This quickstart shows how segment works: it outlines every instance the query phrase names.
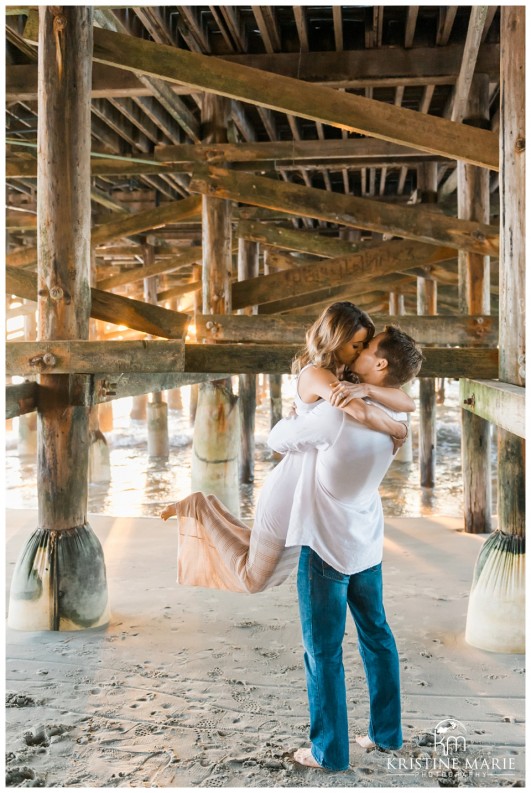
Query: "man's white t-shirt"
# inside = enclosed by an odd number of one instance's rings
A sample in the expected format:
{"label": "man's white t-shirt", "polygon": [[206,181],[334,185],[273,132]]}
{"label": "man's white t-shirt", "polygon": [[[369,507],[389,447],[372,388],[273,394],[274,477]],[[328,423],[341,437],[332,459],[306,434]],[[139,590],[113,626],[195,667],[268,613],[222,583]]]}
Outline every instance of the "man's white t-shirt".
{"label": "man's white t-shirt", "polygon": [[[323,401],[306,415],[278,422],[270,433],[268,444],[279,453],[301,452],[301,474],[295,490],[293,504],[286,504],[286,510],[291,510],[286,546],[309,546],[327,563],[343,574],[354,574],[377,564],[382,560],[384,519],[378,488],[393,458],[393,444],[389,435],[369,429],[358,423],[343,411]],[[396,420],[405,420],[408,416],[377,405]]]}

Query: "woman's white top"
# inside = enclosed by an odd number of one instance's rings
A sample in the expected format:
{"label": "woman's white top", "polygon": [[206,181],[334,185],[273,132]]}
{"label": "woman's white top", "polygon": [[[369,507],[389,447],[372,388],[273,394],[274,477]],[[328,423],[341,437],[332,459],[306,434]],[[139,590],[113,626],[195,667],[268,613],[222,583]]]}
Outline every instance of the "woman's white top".
{"label": "woman's white top", "polygon": [[[364,427],[343,411],[322,400],[318,403],[303,403],[297,393],[296,400],[298,417],[277,422],[267,441],[273,449],[281,453],[301,452],[301,468],[292,503],[286,502],[283,509],[290,513],[286,547],[308,545],[327,563],[340,573],[351,574],[360,572],[380,562],[382,558],[384,520],[378,488],[393,458],[393,443],[388,435]],[[389,416],[404,421],[407,414],[395,412],[378,404]]]}

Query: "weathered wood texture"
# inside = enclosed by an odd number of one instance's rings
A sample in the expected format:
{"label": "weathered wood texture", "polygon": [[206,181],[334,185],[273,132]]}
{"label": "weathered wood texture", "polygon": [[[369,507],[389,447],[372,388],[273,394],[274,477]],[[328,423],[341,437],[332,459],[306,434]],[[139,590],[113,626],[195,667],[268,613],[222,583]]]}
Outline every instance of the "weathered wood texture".
{"label": "weathered wood texture", "polygon": [[463,159],[488,168],[498,169],[498,147],[496,135],[488,131],[468,129],[449,121],[355,95],[258,70],[224,60],[96,28],[94,32],[94,61],[188,85],[192,89],[219,94],[223,96],[327,124],[349,131],[364,133],[374,137],[392,141],[456,159]]}
{"label": "weathered wood texture", "polygon": [[[95,289],[90,289],[91,299],[90,317],[115,324],[123,325],[138,331],[166,338],[180,339],[184,337],[191,315],[171,311],[139,301]],[[37,279],[36,274],[7,266],[6,287],[8,292],[29,300],[35,300],[37,295]]]}
{"label": "weathered wood texture", "polygon": [[[420,481],[421,486],[431,488],[435,485],[436,471],[436,448],[437,444],[435,379],[424,378],[419,383],[419,459]],[[437,314],[437,283],[430,275],[429,270],[425,270],[425,277],[417,277],[417,314],[422,315],[429,315],[433,316]],[[432,163],[425,163],[417,169],[417,188],[419,197],[422,202],[429,205],[437,203],[437,166]]]}
{"label": "weathered wood texture", "polygon": [[[490,314],[490,261],[488,257],[475,252],[460,250],[459,255],[459,285],[460,307],[464,314]],[[489,176],[486,170],[461,162],[457,162],[458,214],[460,219],[488,224],[490,216],[490,193]],[[479,125],[489,119],[489,82],[485,75],[478,75],[473,81],[465,117],[469,125]]]}
{"label": "weathered wood texture", "polygon": [[488,255],[497,255],[499,243],[498,230],[495,226],[456,219],[423,208],[402,206],[357,197],[275,180],[265,177],[230,171],[220,168],[209,167],[196,169],[189,187],[190,191],[233,200],[273,210],[280,210],[287,213],[351,227],[385,233],[435,245],[469,250]]}
{"label": "weathered wood texture", "polygon": [[[87,7],[40,7],[39,12],[39,110],[38,143],[39,149],[37,206],[38,228],[38,275],[33,297],[38,296],[38,334],[43,343],[57,339],[88,339],[90,304],[90,92],[93,21],[92,9]],[[88,410],[69,406],[69,377],[41,373],[40,379],[38,463],[37,467],[38,527],[52,530],[65,530],[86,524],[88,453]]]}
{"label": "weathered wood texture", "polygon": [[[336,52],[311,52],[226,55],[224,59],[267,71],[311,82],[335,84],[339,87],[345,87],[452,84],[456,81],[462,59],[462,44],[451,44],[434,48],[416,47],[412,50],[399,47],[386,48],[384,54],[380,48]],[[125,98],[151,96],[154,92],[141,82],[134,73],[103,64],[93,63],[92,98]],[[32,64],[11,64],[6,74],[6,101],[31,101],[37,99],[37,66]],[[481,46],[476,67],[477,72],[488,74],[492,82],[496,82],[499,76],[499,45],[488,43]],[[186,86],[175,83],[170,86],[175,94],[189,94],[191,89]]]}
{"label": "weathered wood texture", "polygon": [[[156,147],[154,158],[146,155],[141,158],[124,156],[116,156],[111,159],[93,156],[91,160],[91,176],[113,176],[191,172],[197,163],[231,163],[231,167],[244,167],[250,171],[298,165],[311,167],[320,166],[339,167],[339,164],[364,165],[383,163],[397,167],[403,164],[414,164],[431,156],[418,150],[381,140],[365,138],[361,139],[338,139],[311,141],[274,141],[253,143],[183,144]],[[11,178],[36,178],[37,162],[35,158],[8,157],[6,161],[6,177]],[[31,216],[20,218],[13,214],[9,220],[16,223],[24,222],[25,227],[34,227]],[[442,164],[449,163],[448,159],[437,156],[437,161]]]}
{"label": "weathered wood texture", "polygon": [[[285,343],[303,344],[306,330],[317,317],[317,313],[306,316],[274,316],[196,315],[195,322],[198,341]],[[439,344],[443,341],[448,344],[467,347],[474,346],[496,346],[498,337],[498,317],[486,316],[425,316],[405,315],[398,317],[383,315],[371,315],[377,329],[390,322],[398,325],[421,344]]]}
{"label": "weathered wood texture", "polygon": [[[465,532],[481,533],[490,531],[492,526],[491,513],[491,455],[490,426],[480,415],[462,411],[461,419],[462,427],[461,441]],[[458,259],[459,289],[459,307],[462,312],[468,314],[490,314],[490,257],[467,251],[460,250]],[[457,162],[458,216],[462,219],[489,223],[490,211],[490,189],[489,176],[487,170],[465,163]],[[457,84],[453,112],[456,120],[466,119],[467,124],[478,126],[489,122],[489,81],[487,75],[478,75],[472,79],[473,67],[468,83],[469,94],[466,102],[457,92],[461,84]],[[472,34],[478,44],[478,29],[486,16],[482,8],[479,20],[471,19]],[[463,75],[463,85],[469,79]]]}
{"label": "weathered wood texture", "polygon": [[525,423],[525,388],[497,381],[473,380],[465,378],[460,381],[460,399],[461,407],[467,412],[486,420],[521,438],[526,438]]}
{"label": "weathered wood texture", "polygon": [[[500,361],[499,378],[504,382],[521,386],[525,385],[525,135],[525,6],[503,6],[501,10],[500,159],[503,164],[500,176],[501,234],[500,267]],[[499,526],[504,532],[523,537],[525,532],[525,442],[502,429],[498,430],[498,504]]]}
{"label": "weathered wood texture", "polygon": [[[239,470],[240,482],[254,482],[255,434],[256,393],[256,375],[252,373],[241,373],[239,377],[239,389],[238,387],[241,432]],[[238,257],[238,281],[258,276],[259,270],[259,250],[258,243],[247,239],[239,238]],[[242,316],[248,321],[256,311],[255,307],[248,307],[242,310]]]}
{"label": "weathered wood texture", "polygon": [[[202,270],[203,292],[203,313],[229,313],[231,309],[231,297],[230,284],[232,272],[232,252],[231,202],[208,195],[202,195],[202,229],[203,263]],[[215,143],[226,139],[226,124],[228,105],[227,101],[221,97],[206,94],[203,98],[202,120],[207,142]]]}
{"label": "weathered wood texture", "polygon": [[36,381],[32,381],[19,384],[6,386],[5,418],[9,419],[29,413],[37,409],[39,387]]}
{"label": "weathered wood texture", "polygon": [[[91,231],[90,244],[95,246],[104,242],[164,226],[168,224],[193,219],[200,218],[201,199],[194,196],[131,215],[123,216],[96,227]],[[13,266],[20,266],[29,265],[37,261],[37,248],[30,248],[26,250],[6,255],[6,264]]]}
{"label": "weathered wood texture", "polygon": [[156,260],[147,265],[133,269],[128,269],[107,278],[97,281],[97,287],[102,290],[109,290],[121,285],[130,283],[164,273],[173,271],[201,261],[202,259],[202,249],[198,246],[191,246],[177,256]]}
{"label": "weathered wood texture", "polygon": [[500,380],[518,385],[525,385],[525,248],[526,238],[525,213],[525,11],[523,6],[503,6],[501,12],[502,23],[501,40],[501,82],[500,157],[504,165],[500,175],[501,238],[499,271],[500,277]]}
{"label": "weathered wood texture", "polygon": [[358,252],[360,245],[354,243],[313,233],[302,232],[292,228],[287,228],[269,225],[255,221],[240,221],[236,232],[239,237],[259,243],[287,250],[312,254],[326,258],[333,258]]}
{"label": "weathered wood texture", "polygon": [[6,354],[7,372],[29,374],[62,373],[78,373],[87,374],[103,370],[113,373],[130,372],[177,372],[184,371],[184,342],[176,341],[141,340],[137,341],[53,341],[21,342],[8,344]]}
{"label": "weathered wood texture", "polygon": [[[58,373],[89,373],[104,370],[109,373],[136,372],[228,372],[232,374],[243,372],[264,372],[281,373],[290,371],[292,359],[300,349],[300,345],[222,344],[182,344],[181,341],[121,341],[111,342],[65,341],[17,342],[8,343],[6,350],[6,373],[12,375],[35,374],[37,370]],[[498,350],[489,348],[425,348],[424,352],[426,359],[419,377],[473,377],[481,379],[493,379],[497,373]],[[44,354],[50,354],[53,358],[41,359]],[[184,349],[184,368],[181,362]],[[29,363],[38,358],[34,364]]]}
{"label": "weathered wood texture", "polygon": [[[196,385],[200,383],[219,379],[221,374],[201,373],[165,372],[167,373],[122,373],[118,376],[108,373],[97,373],[91,376],[91,386],[80,396],[79,401],[92,405],[124,398],[124,397],[144,395],[181,387],[187,385]],[[147,412],[144,410],[144,420]]]}
{"label": "weathered wood texture", "polygon": [[376,277],[452,259],[455,254],[451,248],[436,248],[431,245],[406,241],[391,241],[380,246],[376,246],[360,253],[327,260],[319,264],[314,264],[232,284],[232,303],[234,310],[245,306],[272,302],[276,300],[284,300],[288,297],[330,288],[334,286],[352,284],[354,291],[358,284],[368,282]]}

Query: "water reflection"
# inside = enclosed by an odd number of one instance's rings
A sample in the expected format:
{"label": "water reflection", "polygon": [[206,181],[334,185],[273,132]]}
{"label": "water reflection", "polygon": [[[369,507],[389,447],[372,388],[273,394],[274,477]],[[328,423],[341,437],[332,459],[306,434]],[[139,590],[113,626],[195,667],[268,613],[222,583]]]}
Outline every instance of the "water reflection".
{"label": "water reflection", "polygon": [[[129,415],[133,399],[127,398],[113,403],[114,429],[106,435],[110,447],[111,467],[111,482],[91,484],[89,488],[89,512],[118,516],[158,516],[163,506],[173,500],[178,500],[189,493],[193,428],[189,419],[189,386],[182,390],[183,409],[179,411],[169,410],[170,456],[167,460],[149,459],[147,453],[147,428],[145,422],[132,420]],[[460,446],[460,415],[457,380],[446,384],[445,404],[437,406],[437,447],[436,486],[432,489],[421,488],[417,453],[418,431],[418,411],[412,418],[414,460],[410,463],[394,461],[382,484],[381,493],[385,515],[393,516],[424,516],[438,514],[460,517],[463,510]],[[13,508],[37,508],[36,477],[36,458],[19,456],[17,448],[17,421],[13,420],[13,430],[6,433],[6,481],[9,506]],[[253,483],[240,485],[241,519],[252,519],[257,498],[264,479],[276,464],[266,443],[269,427],[269,402],[267,398],[257,407],[256,428],[255,478]],[[283,388],[285,414],[291,403],[289,384],[287,378]],[[496,444],[492,442],[493,478],[493,503],[495,503]],[[413,396],[418,398],[418,387],[414,387]]]}

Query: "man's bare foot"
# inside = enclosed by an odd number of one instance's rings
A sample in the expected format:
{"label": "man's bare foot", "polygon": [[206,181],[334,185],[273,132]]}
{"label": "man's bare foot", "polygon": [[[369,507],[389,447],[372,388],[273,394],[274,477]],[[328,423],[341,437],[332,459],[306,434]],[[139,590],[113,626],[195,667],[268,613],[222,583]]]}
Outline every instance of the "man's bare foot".
{"label": "man's bare foot", "polygon": [[165,521],[169,518],[176,515],[176,511],[175,504],[171,504],[164,508],[162,512],[161,513],[160,517]]}
{"label": "man's bare foot", "polygon": [[370,749],[375,748],[376,744],[367,736],[356,736],[356,741],[362,748],[366,749]]}
{"label": "man's bare foot", "polygon": [[322,768],[322,766],[316,761],[311,752],[311,748],[302,748],[297,750],[294,754],[294,760],[301,765],[310,767],[315,768]]}

